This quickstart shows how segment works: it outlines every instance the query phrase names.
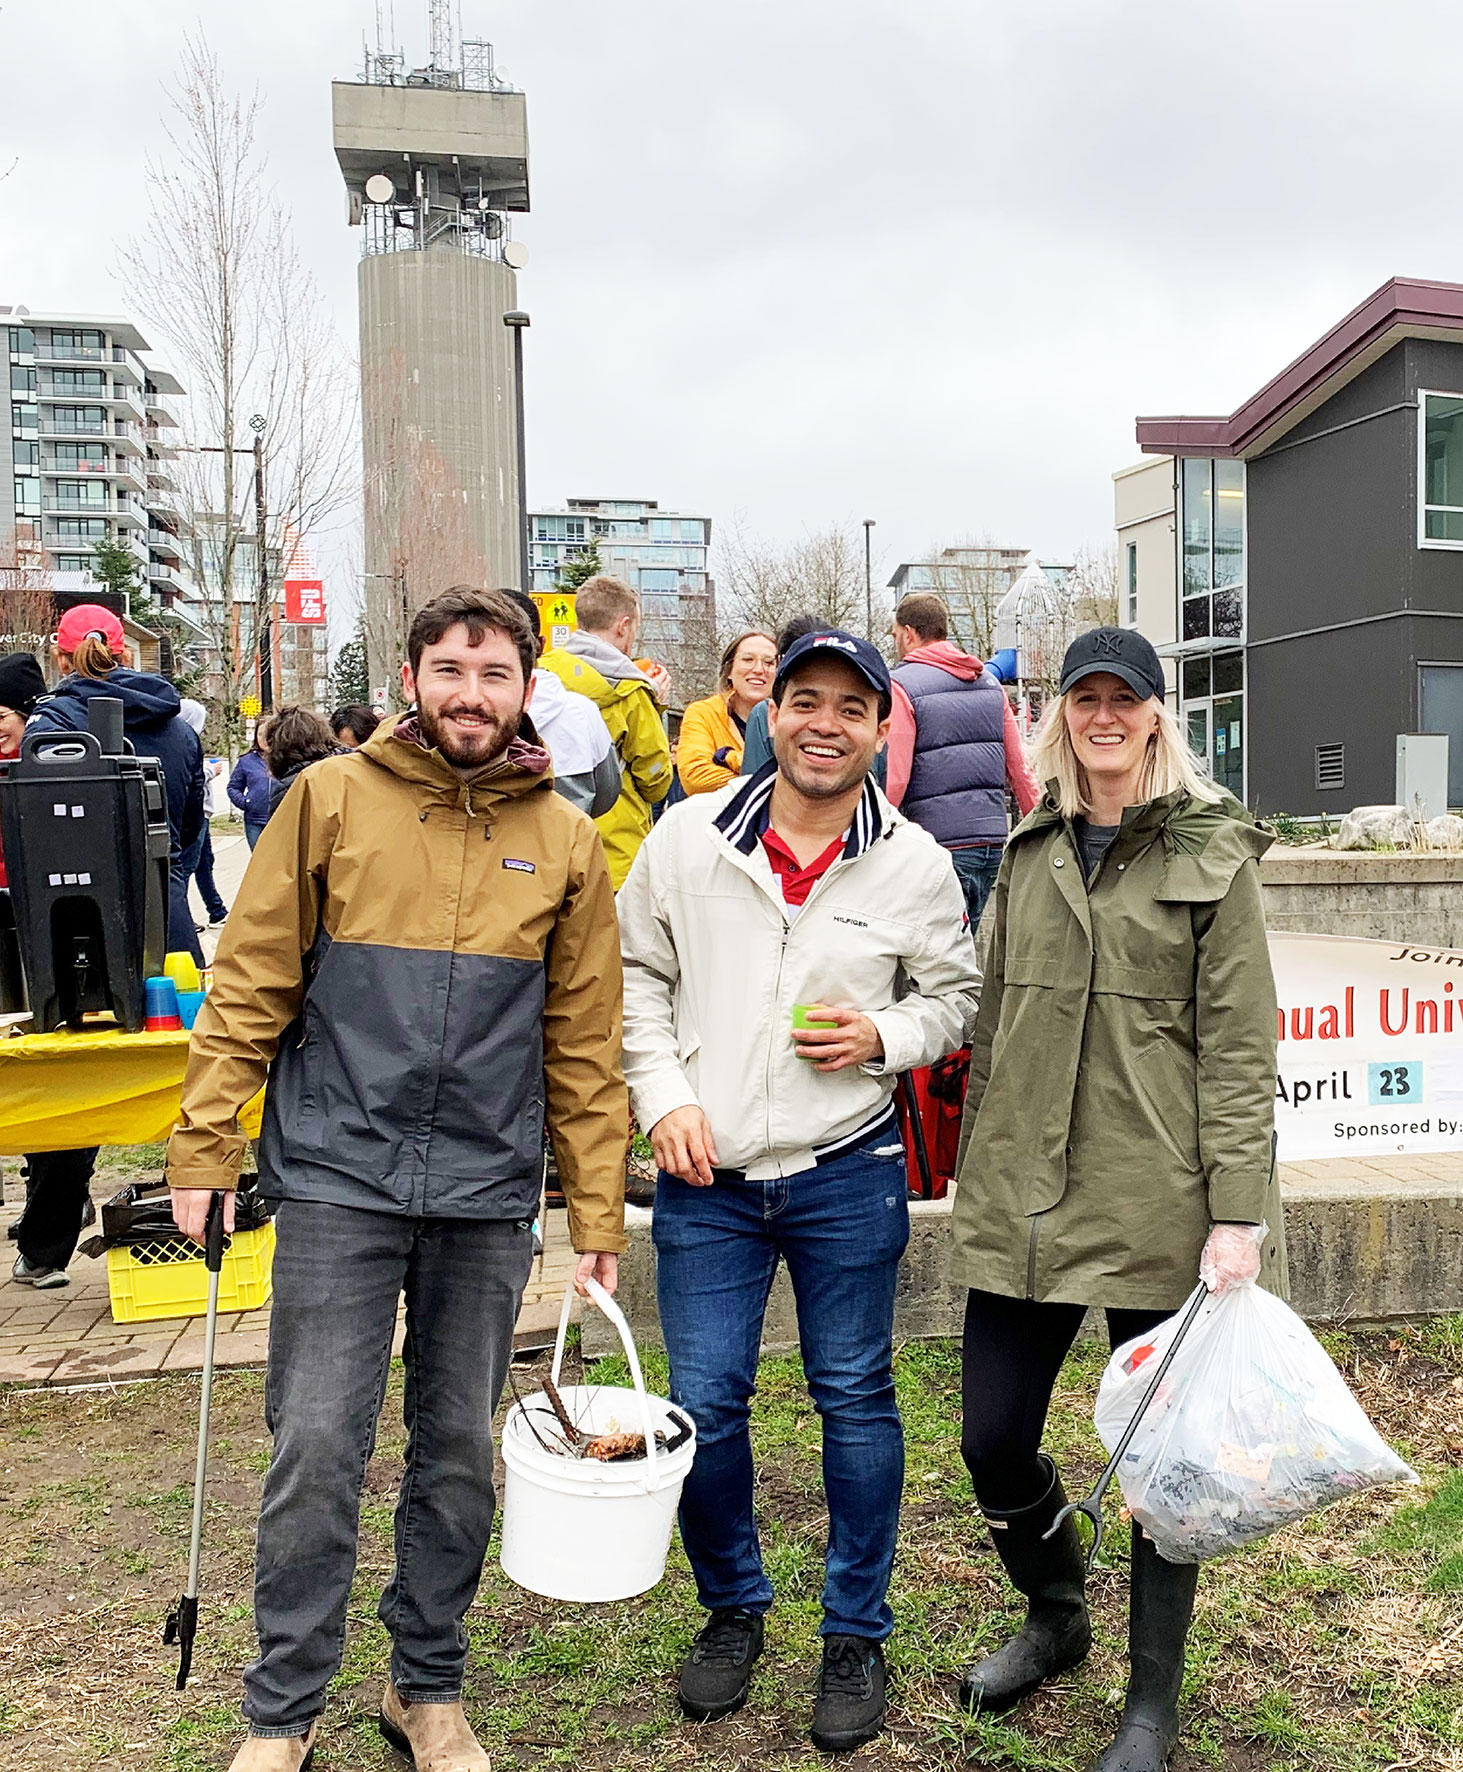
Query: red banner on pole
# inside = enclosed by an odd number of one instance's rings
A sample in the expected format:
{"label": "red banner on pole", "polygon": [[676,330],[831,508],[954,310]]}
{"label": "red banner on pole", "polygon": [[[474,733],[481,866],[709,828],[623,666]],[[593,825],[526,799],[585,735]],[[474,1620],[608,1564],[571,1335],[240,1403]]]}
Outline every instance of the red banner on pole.
{"label": "red banner on pole", "polygon": [[284,583],[285,603],[285,621],[298,625],[323,625],[326,621],[323,582],[319,579],[286,579]]}

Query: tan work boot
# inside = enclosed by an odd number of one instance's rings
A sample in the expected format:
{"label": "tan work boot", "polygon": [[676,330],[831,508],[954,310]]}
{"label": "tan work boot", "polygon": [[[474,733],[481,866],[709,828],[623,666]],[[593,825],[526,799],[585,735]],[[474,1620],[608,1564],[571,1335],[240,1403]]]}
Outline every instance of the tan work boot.
{"label": "tan work boot", "polygon": [[468,1724],[460,1701],[412,1704],[402,1699],[389,1680],[380,1706],[379,1725],[385,1740],[410,1759],[416,1772],[490,1772],[490,1761]]}
{"label": "tan work boot", "polygon": [[248,1736],[230,1765],[229,1772],[307,1772],[312,1763],[316,1726],[313,1722],[303,1735],[283,1737]]}

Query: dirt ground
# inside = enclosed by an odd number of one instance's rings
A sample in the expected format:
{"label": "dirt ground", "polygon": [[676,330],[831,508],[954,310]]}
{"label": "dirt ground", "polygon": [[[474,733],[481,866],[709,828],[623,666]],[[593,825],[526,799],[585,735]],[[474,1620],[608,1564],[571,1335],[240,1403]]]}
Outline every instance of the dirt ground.
{"label": "dirt ground", "polygon": [[[161,1623],[185,1576],[198,1379],[165,1379],[105,1392],[0,1394],[0,1765],[21,1772],[200,1772],[225,1767],[238,1737],[238,1672],[253,1648],[249,1600],[254,1517],[268,1452],[260,1374],[225,1374],[216,1385],[200,1637],[189,1691],[174,1692],[175,1652],[161,1646]],[[1387,1336],[1334,1336],[1327,1342],[1379,1427],[1420,1470],[1423,1487],[1366,1495],[1206,1568],[1188,1665],[1188,1729],[1173,1772],[1463,1770],[1463,1318]],[[756,1412],[763,1549],[779,1595],[751,1702],[741,1716],[705,1729],[684,1724],[674,1706],[674,1674],[698,1618],[688,1572],[677,1548],[665,1583],[641,1600],[605,1608],[561,1606],[516,1590],[497,1569],[495,1541],[470,1623],[469,1708],[499,1768],[571,1764],[588,1768],[772,1769],[817,1761],[807,1744],[825,1522],[818,1477],[818,1428],[793,1359],[766,1362]],[[1026,1767],[1081,1772],[1115,1725],[1123,1676],[1125,1531],[1114,1512],[1111,1557],[1093,1579],[1098,1644],[1085,1667],[1002,1722],[970,1723],[951,1700],[959,1669],[1012,1628],[1016,1610],[981,1528],[958,1457],[958,1351],[938,1343],[903,1350],[898,1375],[910,1455],[896,1587],[891,1733],[850,1759],[854,1769]],[[402,1767],[373,1727],[388,1649],[374,1607],[390,1568],[390,1529],[402,1458],[400,1372],[394,1376],[363,1504],[361,1551],[344,1664],[332,1692],[315,1762],[320,1769]],[[1076,1494],[1103,1462],[1089,1423],[1100,1358],[1091,1351],[1068,1365],[1048,1436]]]}

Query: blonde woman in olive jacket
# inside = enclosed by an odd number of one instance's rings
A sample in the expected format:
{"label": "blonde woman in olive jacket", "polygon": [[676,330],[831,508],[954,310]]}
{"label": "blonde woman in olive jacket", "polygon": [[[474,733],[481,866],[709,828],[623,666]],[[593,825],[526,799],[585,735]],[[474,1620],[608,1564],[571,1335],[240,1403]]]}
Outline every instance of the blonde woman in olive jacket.
{"label": "blonde woman in olive jacket", "polygon": [[[1133,629],[1098,629],[1075,640],[1037,737],[1035,762],[1047,796],[1011,836],[996,888],[995,926],[973,1047],[954,1210],[954,1280],[967,1286],[962,1452],[1005,1570],[1029,1603],[1023,1630],[965,1675],[960,1696],[969,1709],[1000,1713],[1086,1656],[1090,1643],[1081,1542],[1070,1520],[1051,1540],[1043,1537],[1066,1500],[1057,1467],[1039,1448],[1051,1391],[1088,1307],[1105,1307],[1112,1345],[1146,1332],[1184,1303],[1207,1251],[1221,1286],[1256,1277],[1285,1290],[1283,1232],[1273,1152],[1276,1004],[1264,927],[1257,859],[1271,842],[1236,801],[1201,776],[1164,704],[1162,667],[1150,644]],[[1161,1772],[1179,1731],[1177,1706],[1198,1567],[1165,1563],[1133,1524],[1128,1693],[1120,1731],[1094,1772]]]}

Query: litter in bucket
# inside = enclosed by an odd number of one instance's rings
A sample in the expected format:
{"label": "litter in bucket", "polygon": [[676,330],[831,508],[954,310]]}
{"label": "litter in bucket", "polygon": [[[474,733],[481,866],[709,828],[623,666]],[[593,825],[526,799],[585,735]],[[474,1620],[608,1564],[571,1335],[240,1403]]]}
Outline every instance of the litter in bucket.
{"label": "litter in bucket", "polygon": [[501,1433],[505,1480],[500,1560],[504,1573],[519,1586],[546,1597],[573,1602],[604,1602],[631,1598],[653,1588],[663,1575],[681,1488],[695,1456],[695,1425],[667,1401],[647,1393],[630,1328],[617,1305],[596,1281],[588,1281],[589,1296],[616,1329],[627,1358],[633,1386],[559,1386],[573,1287],[566,1288],[548,1387],[513,1404]]}

